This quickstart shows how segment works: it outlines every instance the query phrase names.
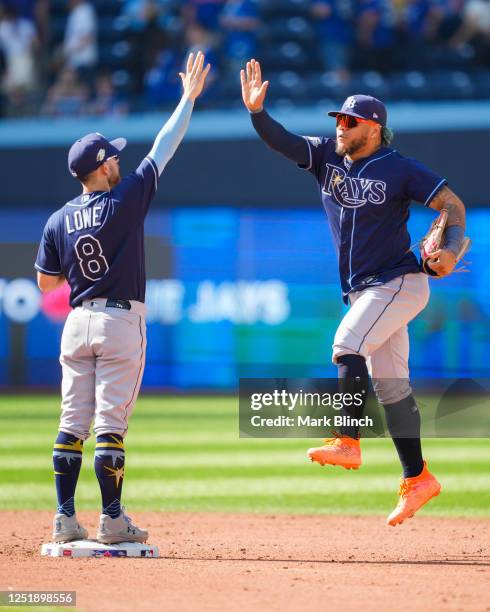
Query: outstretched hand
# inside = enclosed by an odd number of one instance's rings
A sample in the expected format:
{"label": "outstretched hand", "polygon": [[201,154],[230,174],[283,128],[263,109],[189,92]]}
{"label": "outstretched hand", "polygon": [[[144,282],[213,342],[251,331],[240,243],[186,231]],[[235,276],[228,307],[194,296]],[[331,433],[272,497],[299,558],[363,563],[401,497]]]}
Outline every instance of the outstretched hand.
{"label": "outstretched hand", "polygon": [[184,90],[184,96],[186,96],[193,102],[202,92],[206,78],[211,67],[209,62],[204,69],[204,55],[200,50],[194,58],[194,53],[190,53],[187,60],[186,73],[180,72],[179,75],[181,79]]}
{"label": "outstretched hand", "polygon": [[240,73],[243,103],[250,112],[258,112],[262,110],[264,101],[269,83],[269,81],[262,82],[260,63],[254,59],[252,59],[246,63],[246,71],[242,69]]}

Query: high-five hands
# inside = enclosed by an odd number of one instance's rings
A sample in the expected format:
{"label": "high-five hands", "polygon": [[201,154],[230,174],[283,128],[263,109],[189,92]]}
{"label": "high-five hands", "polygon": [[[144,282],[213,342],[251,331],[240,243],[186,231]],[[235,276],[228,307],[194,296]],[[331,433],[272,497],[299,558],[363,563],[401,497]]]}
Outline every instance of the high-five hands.
{"label": "high-five hands", "polygon": [[260,65],[258,61],[252,59],[246,63],[246,71],[242,69],[240,73],[243,103],[250,112],[258,112],[262,110],[264,101],[269,83],[269,81],[262,82],[262,78]]}
{"label": "high-five hands", "polygon": [[209,62],[204,69],[204,55],[200,50],[194,58],[194,53],[190,53],[187,62],[186,69],[186,73],[180,72],[179,75],[181,79],[184,90],[184,95],[192,101],[194,101],[201,93],[203,89],[205,81],[211,67]]}

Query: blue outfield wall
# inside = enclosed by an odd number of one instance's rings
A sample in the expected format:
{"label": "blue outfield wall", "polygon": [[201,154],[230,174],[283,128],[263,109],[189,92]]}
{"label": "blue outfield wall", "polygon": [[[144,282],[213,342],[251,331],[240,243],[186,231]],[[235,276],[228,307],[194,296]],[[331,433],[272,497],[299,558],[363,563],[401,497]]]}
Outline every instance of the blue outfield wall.
{"label": "blue outfield wall", "polygon": [[[336,376],[330,361],[332,339],[345,308],[340,300],[337,267],[324,213],[321,209],[220,208],[187,207],[152,211],[147,220],[147,261],[148,347],[144,389],[163,387],[179,390],[207,389],[235,390],[239,376],[308,377]],[[41,297],[35,285],[32,265],[43,224],[50,210],[5,212],[0,229],[0,254],[4,263],[0,277],[0,385],[58,385],[60,381],[58,354],[63,321],[68,311],[66,291]],[[485,263],[490,244],[490,209],[468,210],[468,233],[474,240],[469,273],[457,273],[446,279],[431,281],[432,296],[428,308],[410,325],[411,345],[410,365],[413,376],[487,376],[490,357],[490,270]],[[413,243],[423,236],[434,214],[414,204],[409,224]]]}

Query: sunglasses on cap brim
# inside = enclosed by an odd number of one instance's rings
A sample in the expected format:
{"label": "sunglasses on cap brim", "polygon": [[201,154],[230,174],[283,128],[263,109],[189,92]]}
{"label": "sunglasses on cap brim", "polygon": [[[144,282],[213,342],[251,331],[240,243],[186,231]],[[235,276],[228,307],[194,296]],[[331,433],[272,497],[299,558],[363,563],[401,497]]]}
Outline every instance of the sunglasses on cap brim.
{"label": "sunglasses on cap brim", "polygon": [[374,121],[360,118],[345,114],[340,113],[336,115],[336,125],[341,126],[346,129],[351,129],[357,127],[359,123],[363,123],[371,125],[381,125]]}

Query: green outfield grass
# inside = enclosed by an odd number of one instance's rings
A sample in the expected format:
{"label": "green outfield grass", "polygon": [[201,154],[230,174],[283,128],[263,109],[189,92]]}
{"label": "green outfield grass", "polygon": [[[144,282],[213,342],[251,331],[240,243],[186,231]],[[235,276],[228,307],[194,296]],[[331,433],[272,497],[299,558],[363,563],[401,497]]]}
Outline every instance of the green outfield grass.
{"label": "green outfield grass", "polygon": [[[400,467],[391,440],[372,439],[363,441],[364,466],[357,472],[309,463],[304,451],[319,440],[290,440],[238,439],[238,400],[234,398],[192,397],[141,397],[132,417],[126,443],[127,463],[123,499],[129,510],[213,511],[278,513],[385,514],[395,503]],[[58,397],[0,397],[0,509],[54,509],[55,503],[51,458],[52,447],[58,426],[59,402]],[[490,516],[490,439],[433,439],[424,441],[425,454],[431,469],[443,484],[443,494],[423,511],[427,515],[477,517]],[[92,468],[94,441],[92,437],[84,446],[84,460],[77,493],[77,509],[99,509],[99,488]]]}

